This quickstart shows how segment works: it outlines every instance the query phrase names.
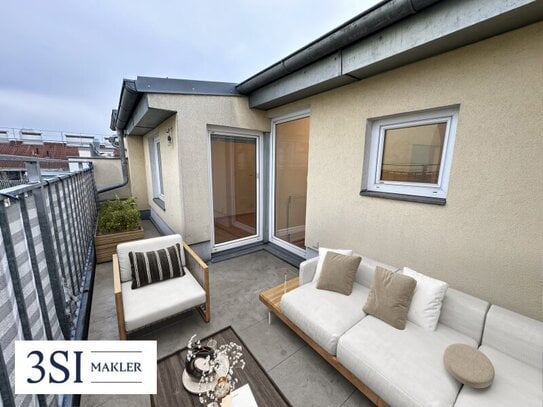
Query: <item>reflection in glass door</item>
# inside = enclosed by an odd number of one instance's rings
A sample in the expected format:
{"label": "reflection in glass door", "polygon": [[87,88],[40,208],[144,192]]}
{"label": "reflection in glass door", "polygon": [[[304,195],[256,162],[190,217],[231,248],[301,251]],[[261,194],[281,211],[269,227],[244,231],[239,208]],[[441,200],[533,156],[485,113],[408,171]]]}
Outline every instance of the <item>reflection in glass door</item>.
{"label": "reflection in glass door", "polygon": [[259,186],[258,178],[259,154],[258,155],[259,141],[257,137],[231,135],[211,134],[211,164],[213,211],[213,235],[214,251],[227,249],[259,239]]}
{"label": "reflection in glass door", "polygon": [[297,254],[305,255],[305,229],[309,138],[309,116],[274,121],[272,165],[273,171],[273,205],[271,228],[272,234],[270,240],[275,243]]}

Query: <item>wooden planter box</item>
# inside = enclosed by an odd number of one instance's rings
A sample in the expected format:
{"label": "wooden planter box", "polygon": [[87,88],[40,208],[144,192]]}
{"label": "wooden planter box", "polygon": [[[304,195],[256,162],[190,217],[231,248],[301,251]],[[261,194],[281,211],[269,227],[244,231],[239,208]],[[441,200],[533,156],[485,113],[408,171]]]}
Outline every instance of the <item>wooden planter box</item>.
{"label": "wooden planter box", "polygon": [[144,233],[143,228],[140,227],[139,229],[130,231],[99,235],[95,233],[95,243],[96,263],[103,263],[112,261],[112,255],[116,253],[117,245],[121,243],[136,240],[144,239]]}

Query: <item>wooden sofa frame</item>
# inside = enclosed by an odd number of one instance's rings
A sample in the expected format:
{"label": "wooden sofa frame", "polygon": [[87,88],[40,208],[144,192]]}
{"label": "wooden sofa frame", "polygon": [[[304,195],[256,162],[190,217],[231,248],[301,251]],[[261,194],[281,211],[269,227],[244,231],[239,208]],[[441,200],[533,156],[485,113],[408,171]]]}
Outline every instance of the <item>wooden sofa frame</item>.
{"label": "wooden sofa frame", "polygon": [[285,286],[282,284],[265,291],[260,294],[259,298],[273,314],[274,314],[322,357],[351,383],[371,401],[378,407],[388,407],[388,404],[383,400],[374,392],[338,361],[336,356],[330,354],[323,348],[307,335],[293,322],[284,315],[280,308],[280,301],[283,294],[296,288],[299,286],[299,279],[295,278],[288,281]]}
{"label": "wooden sofa frame", "polygon": [[[209,267],[188,244],[183,243],[183,249],[185,253],[186,265],[206,293],[205,303],[198,306],[197,308],[205,322],[209,322],[211,318],[210,301]],[[119,335],[119,339],[123,340],[127,340],[127,334],[124,316],[124,310],[121,287],[121,281],[119,263],[117,254],[113,254],[112,258],[113,266],[113,274],[114,292],[116,309]],[[195,270],[200,270],[200,276],[195,275]]]}

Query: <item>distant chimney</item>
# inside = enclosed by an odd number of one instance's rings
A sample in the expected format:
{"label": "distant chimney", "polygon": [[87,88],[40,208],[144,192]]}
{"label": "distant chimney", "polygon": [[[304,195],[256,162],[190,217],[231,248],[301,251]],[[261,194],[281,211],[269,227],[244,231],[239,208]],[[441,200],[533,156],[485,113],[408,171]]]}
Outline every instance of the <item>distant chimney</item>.
{"label": "distant chimney", "polygon": [[22,129],[20,132],[20,137],[23,144],[43,144],[42,132],[31,130],[26,130]]}
{"label": "distant chimney", "polygon": [[0,130],[0,143],[9,143],[9,137],[8,130]]}
{"label": "distant chimney", "polygon": [[80,147],[81,146],[88,146],[88,144],[92,144],[94,141],[94,136],[77,134],[65,134],[65,139],[68,146]]}

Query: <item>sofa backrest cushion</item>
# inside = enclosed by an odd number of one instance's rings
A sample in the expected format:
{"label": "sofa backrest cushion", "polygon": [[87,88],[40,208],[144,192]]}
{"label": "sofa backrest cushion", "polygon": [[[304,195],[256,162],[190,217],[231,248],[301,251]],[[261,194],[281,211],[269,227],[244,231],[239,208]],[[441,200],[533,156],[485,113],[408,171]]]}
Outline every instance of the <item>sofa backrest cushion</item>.
{"label": "sofa backrest cushion", "polygon": [[454,289],[449,287],[445,295],[442,305],[439,323],[443,324],[474,339],[480,345],[485,320],[485,317],[489,307],[489,303],[483,300]]}
{"label": "sofa backrest cushion", "polygon": [[483,345],[489,346],[506,354],[514,358],[537,368],[543,371],[543,322],[535,320],[498,306],[492,305],[487,315],[484,331],[483,340]]}
{"label": "sofa backrest cushion", "polygon": [[408,314],[408,319],[412,322],[426,330],[431,331],[435,330],[438,322],[444,297],[448,288],[448,284],[446,282],[439,280],[418,272],[408,267],[404,267],[401,273],[416,280],[416,286],[415,290]]}
{"label": "sofa backrest cushion", "polygon": [[359,266],[355,279],[356,282],[363,285],[368,288],[372,288],[371,287],[376,269],[377,266],[379,266],[390,271],[395,272],[399,270],[398,267],[391,266],[372,259],[363,255],[355,253],[352,254],[363,258]]}
{"label": "sofa backrest cushion", "polygon": [[181,259],[184,267],[186,265],[182,237],[178,234],[170,235],[153,238],[134,241],[124,243],[117,245],[117,255],[118,255],[121,280],[123,282],[131,281],[131,266],[128,254],[130,252],[145,252],[165,248],[173,245],[177,243],[181,244]]}

